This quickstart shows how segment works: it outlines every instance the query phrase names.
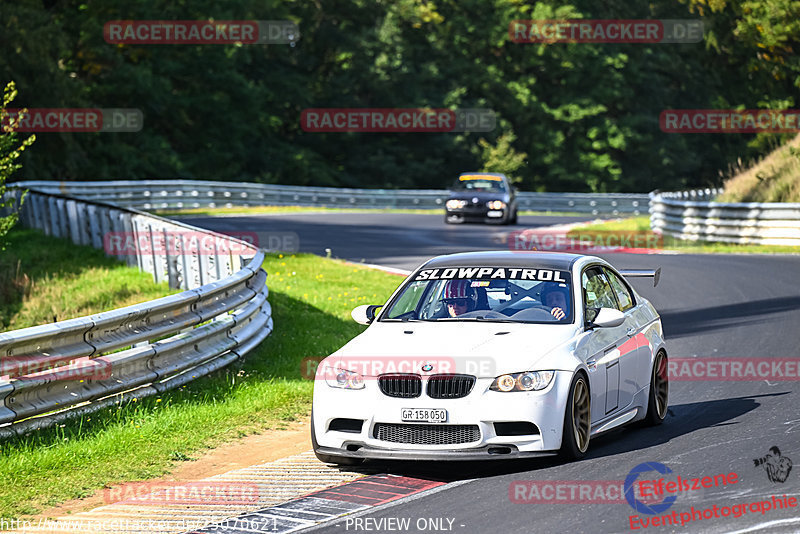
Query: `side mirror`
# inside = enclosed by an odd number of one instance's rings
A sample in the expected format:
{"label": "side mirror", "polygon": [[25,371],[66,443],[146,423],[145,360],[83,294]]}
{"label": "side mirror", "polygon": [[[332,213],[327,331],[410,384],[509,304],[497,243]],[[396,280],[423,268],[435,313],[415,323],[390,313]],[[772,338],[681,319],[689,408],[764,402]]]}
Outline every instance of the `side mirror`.
{"label": "side mirror", "polygon": [[377,310],[383,306],[379,305],[361,305],[351,310],[351,316],[355,322],[364,325],[369,325],[375,318]]}
{"label": "side mirror", "polygon": [[601,328],[608,327],[615,327],[621,325],[624,321],[625,318],[624,313],[619,310],[610,308],[600,308],[600,309],[595,318],[592,322],[592,326]]}

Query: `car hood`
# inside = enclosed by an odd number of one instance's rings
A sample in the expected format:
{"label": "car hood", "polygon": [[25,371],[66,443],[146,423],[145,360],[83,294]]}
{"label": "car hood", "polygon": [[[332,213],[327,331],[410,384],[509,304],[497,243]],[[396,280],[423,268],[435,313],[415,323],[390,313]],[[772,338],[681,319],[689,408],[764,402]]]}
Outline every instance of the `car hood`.
{"label": "car hood", "polygon": [[[385,373],[400,372],[424,374],[453,372],[470,374],[485,378],[491,378],[503,374],[529,370],[574,369],[574,359],[565,357],[563,351],[555,350],[575,340],[578,329],[575,325],[502,323],[477,322],[471,321],[455,322],[430,322],[378,323],[371,326],[327,359],[328,363],[372,377]],[[431,369],[422,369],[429,364]]]}

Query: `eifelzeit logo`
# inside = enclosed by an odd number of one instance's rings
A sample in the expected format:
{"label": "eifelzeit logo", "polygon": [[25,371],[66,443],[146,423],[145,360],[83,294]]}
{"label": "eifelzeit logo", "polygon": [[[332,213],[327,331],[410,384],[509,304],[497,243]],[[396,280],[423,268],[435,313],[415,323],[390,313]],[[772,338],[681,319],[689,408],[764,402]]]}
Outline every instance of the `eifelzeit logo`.
{"label": "eifelzeit logo", "polygon": [[763,467],[767,474],[768,479],[772,482],[784,483],[787,479],[792,469],[792,460],[785,456],[782,456],[778,446],[772,446],[766,456],[753,460],[756,467]]}

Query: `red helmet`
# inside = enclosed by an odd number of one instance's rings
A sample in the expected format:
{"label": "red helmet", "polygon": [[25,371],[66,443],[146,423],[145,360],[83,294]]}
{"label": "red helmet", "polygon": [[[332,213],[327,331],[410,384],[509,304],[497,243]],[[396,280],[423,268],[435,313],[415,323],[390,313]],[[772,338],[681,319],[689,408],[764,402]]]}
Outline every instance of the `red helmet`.
{"label": "red helmet", "polygon": [[476,292],[471,286],[471,280],[451,280],[446,283],[441,298],[446,304],[449,301],[465,299],[467,302],[467,310],[470,311],[474,310],[476,306],[478,297]]}

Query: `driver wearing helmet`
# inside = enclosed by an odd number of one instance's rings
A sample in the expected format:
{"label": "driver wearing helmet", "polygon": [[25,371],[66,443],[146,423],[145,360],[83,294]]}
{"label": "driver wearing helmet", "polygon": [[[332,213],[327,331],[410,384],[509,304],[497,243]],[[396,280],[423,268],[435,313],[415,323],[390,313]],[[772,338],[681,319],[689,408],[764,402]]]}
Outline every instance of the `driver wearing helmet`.
{"label": "driver wearing helmet", "polygon": [[567,288],[553,283],[548,283],[548,285],[541,293],[542,303],[546,306],[551,307],[550,314],[558,320],[565,318],[569,310],[568,306],[569,298],[569,293]]}
{"label": "driver wearing helmet", "polygon": [[477,292],[471,286],[471,280],[449,280],[444,288],[441,299],[445,304],[449,317],[457,317],[471,311],[476,309],[478,297]]}

